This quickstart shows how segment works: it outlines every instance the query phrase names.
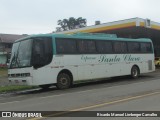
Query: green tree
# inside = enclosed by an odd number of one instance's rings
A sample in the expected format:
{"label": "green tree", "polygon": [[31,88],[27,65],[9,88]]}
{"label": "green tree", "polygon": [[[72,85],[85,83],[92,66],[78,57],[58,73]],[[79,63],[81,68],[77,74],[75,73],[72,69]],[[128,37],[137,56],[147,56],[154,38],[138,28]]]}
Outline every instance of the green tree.
{"label": "green tree", "polygon": [[77,25],[79,28],[86,27],[87,21],[87,20],[81,17],[80,17],[76,19]]}
{"label": "green tree", "polygon": [[80,17],[76,19],[77,18],[71,17],[68,19],[58,20],[57,24],[58,22],[58,25],[60,25],[63,31],[74,29],[79,28],[85,27],[87,23],[87,20],[84,18]]}
{"label": "green tree", "polygon": [[58,20],[58,25],[62,26],[61,27],[64,31],[68,30],[68,20],[66,19],[62,19],[64,20]]}

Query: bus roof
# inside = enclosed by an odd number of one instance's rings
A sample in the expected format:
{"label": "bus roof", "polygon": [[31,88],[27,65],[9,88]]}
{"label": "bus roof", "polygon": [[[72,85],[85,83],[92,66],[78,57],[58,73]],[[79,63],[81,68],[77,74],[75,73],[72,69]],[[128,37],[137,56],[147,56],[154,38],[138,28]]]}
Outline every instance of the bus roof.
{"label": "bus roof", "polygon": [[115,40],[125,41],[129,41],[144,42],[151,42],[151,39],[147,38],[140,38],[136,39],[128,38],[118,38],[116,34],[112,34],[98,33],[83,33],[67,34],[57,34],[53,33],[55,34],[43,34],[31,35],[27,37],[20,39],[19,39],[14,42],[17,42],[27,39],[35,37],[46,37],[61,38],[71,38],[75,39],[73,38],[78,39],[78,38],[81,39],[85,39],[100,40],[113,40],[117,41]]}

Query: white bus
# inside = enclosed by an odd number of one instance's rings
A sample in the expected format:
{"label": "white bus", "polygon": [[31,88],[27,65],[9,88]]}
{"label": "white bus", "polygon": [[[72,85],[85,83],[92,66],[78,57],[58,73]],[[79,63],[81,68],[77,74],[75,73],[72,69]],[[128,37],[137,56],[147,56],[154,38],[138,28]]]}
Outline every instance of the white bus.
{"label": "white bus", "polygon": [[53,34],[35,35],[24,38],[16,41],[13,45],[8,73],[8,77],[11,84],[22,85],[37,85],[43,88],[46,88],[52,85],[57,85],[58,89],[63,89],[68,88],[72,85],[74,81],[83,80],[102,79],[110,77],[119,76],[130,75],[134,78],[136,78],[142,73],[146,73],[151,72],[155,70],[154,59],[154,52],[152,41],[149,39],[143,38],[139,39],[117,38],[117,36],[113,34],[104,34],[78,33],[76,34],[67,35],[65,34]]}

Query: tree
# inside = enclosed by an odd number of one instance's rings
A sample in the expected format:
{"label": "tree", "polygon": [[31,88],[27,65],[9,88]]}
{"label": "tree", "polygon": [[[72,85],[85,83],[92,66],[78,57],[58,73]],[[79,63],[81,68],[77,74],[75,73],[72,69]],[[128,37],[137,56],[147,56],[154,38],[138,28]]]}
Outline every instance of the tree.
{"label": "tree", "polygon": [[66,19],[62,19],[64,20],[58,20],[58,25],[60,25],[65,32],[68,28],[68,20]]}
{"label": "tree", "polygon": [[76,20],[77,22],[77,24],[79,28],[86,27],[87,21],[87,20],[81,17],[80,17]]}
{"label": "tree", "polygon": [[59,24],[63,30],[64,31],[73,29],[85,27],[87,23],[87,20],[84,18],[80,17],[76,19],[77,18],[71,17],[68,19],[58,20],[57,24],[58,22],[58,26]]}
{"label": "tree", "polygon": [[70,30],[71,29],[75,29],[76,23],[76,19],[74,17],[70,17],[68,21],[68,29]]}

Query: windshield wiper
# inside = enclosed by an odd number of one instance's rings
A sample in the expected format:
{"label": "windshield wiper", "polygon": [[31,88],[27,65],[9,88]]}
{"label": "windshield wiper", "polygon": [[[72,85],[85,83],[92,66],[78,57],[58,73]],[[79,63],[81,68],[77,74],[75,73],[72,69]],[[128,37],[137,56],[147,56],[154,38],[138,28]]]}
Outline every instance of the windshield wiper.
{"label": "windshield wiper", "polygon": [[15,68],[16,66],[19,67],[18,54],[16,55],[14,52],[13,58],[11,60],[10,68]]}
{"label": "windshield wiper", "polygon": [[12,67],[13,63],[13,62],[15,58],[15,52],[12,58],[11,57],[10,68],[13,68],[13,65]]}

